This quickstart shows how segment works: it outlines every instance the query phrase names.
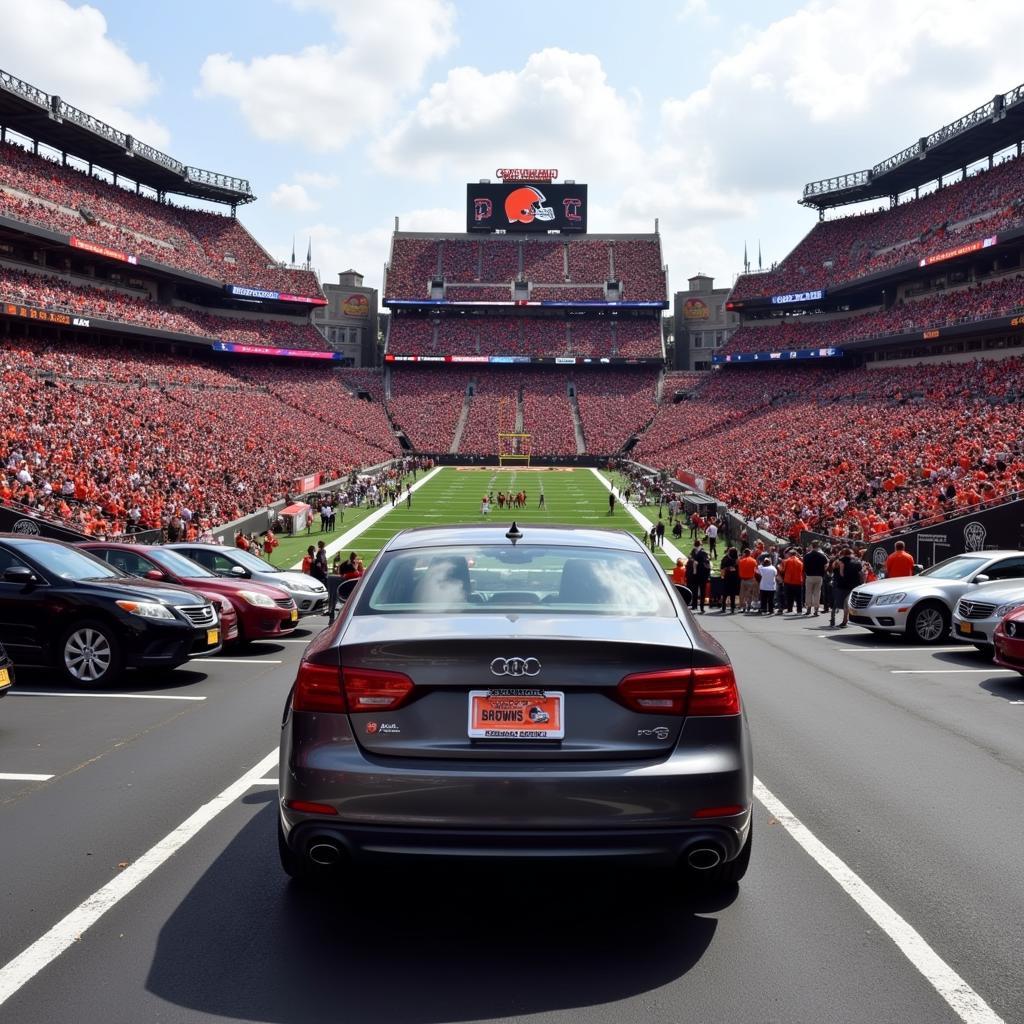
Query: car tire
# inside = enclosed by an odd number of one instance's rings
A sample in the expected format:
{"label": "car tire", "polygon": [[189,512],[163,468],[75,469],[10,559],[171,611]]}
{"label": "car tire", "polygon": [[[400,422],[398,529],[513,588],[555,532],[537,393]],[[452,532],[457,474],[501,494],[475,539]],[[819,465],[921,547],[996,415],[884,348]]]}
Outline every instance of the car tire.
{"label": "car tire", "polygon": [[56,654],[59,669],[70,683],[81,688],[90,688],[110,685],[119,678],[122,670],[122,661],[120,647],[113,630],[108,624],[94,620],[84,620],[74,624],[65,631],[59,642]]}
{"label": "car tire", "polygon": [[746,842],[737,857],[730,861],[724,861],[713,868],[705,870],[697,870],[687,866],[683,869],[688,886],[706,891],[714,891],[730,885],[738,884],[744,877],[748,869],[752,850],[753,822],[751,821]]}
{"label": "car tire", "polygon": [[945,607],[937,602],[929,601],[921,604],[913,609],[907,621],[907,635],[914,642],[920,644],[931,644],[940,642],[948,636],[951,624],[951,615]]}

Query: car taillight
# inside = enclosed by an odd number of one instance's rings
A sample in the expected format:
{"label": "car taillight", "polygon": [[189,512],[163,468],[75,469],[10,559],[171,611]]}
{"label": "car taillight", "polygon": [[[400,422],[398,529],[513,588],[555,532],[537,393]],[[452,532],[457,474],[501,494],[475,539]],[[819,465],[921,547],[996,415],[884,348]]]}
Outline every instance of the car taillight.
{"label": "car taillight", "polygon": [[390,711],[399,708],[413,692],[414,684],[410,678],[402,673],[388,671],[343,667],[341,671],[343,689],[349,713],[361,712]]}
{"label": "car taillight", "polygon": [[674,669],[630,674],[622,679],[618,685],[619,698],[630,709],[644,713],[675,715],[685,714],[696,716],[735,715],[740,713],[739,695],[732,668],[728,664],[687,669]]}
{"label": "car taillight", "polygon": [[298,711],[337,713],[344,713],[347,709],[341,682],[341,671],[337,665],[325,665],[313,663],[304,660],[300,662],[292,696],[292,709]]}
{"label": "car taillight", "polygon": [[693,681],[686,715],[697,716],[736,715],[740,713],[740,697],[731,665],[717,665],[694,668],[692,672]]}
{"label": "car taillight", "polygon": [[621,700],[631,709],[639,712],[675,715],[682,714],[691,679],[691,669],[674,669],[651,672],[633,673],[623,678],[618,685],[618,692]]}

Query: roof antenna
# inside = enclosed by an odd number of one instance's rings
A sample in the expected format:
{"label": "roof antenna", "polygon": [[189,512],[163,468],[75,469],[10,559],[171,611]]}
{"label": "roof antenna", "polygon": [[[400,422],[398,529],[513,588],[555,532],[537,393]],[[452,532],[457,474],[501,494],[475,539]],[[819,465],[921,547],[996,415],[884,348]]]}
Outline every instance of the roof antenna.
{"label": "roof antenna", "polygon": [[514,520],[510,529],[505,535],[507,539],[509,539],[514,546],[518,540],[522,538],[523,534],[518,528],[517,524]]}

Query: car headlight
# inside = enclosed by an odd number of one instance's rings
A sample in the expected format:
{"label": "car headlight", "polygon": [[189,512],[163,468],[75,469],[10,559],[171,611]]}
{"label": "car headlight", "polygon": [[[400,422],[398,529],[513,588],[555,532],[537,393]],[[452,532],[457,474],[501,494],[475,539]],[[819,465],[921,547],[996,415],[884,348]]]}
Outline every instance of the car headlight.
{"label": "car headlight", "polygon": [[1024,600],[1016,600],[998,606],[995,610],[995,616],[1001,618],[1010,613],[1024,606]]}
{"label": "car headlight", "polygon": [[889,593],[877,595],[872,602],[876,605],[895,605],[904,601],[907,595],[904,591],[897,593]]}
{"label": "car headlight", "polygon": [[238,592],[241,598],[251,605],[261,607],[275,607],[275,601],[264,593],[247,590],[242,590]]}
{"label": "car headlight", "polygon": [[176,618],[168,607],[158,602],[142,601],[119,600],[115,602],[119,608],[131,614],[146,618],[155,619],[172,620]]}

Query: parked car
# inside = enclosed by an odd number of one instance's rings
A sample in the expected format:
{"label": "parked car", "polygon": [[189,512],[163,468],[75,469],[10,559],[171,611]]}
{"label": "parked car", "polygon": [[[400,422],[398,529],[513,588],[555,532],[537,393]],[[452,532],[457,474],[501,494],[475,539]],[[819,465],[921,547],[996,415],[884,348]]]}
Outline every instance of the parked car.
{"label": "parked car", "polygon": [[0,640],[16,665],[55,665],[71,683],[85,687],[109,686],[125,668],[171,669],[193,658],[214,654],[222,648],[222,634],[217,608],[200,594],[169,584],[130,577],[83,549],[60,541],[0,533]]}
{"label": "parked car", "polygon": [[326,587],[316,579],[304,573],[280,569],[253,553],[233,547],[192,543],[176,543],[165,547],[179,552],[220,576],[238,580],[251,580],[277,587],[287,592],[295,603],[300,617],[327,612],[328,592]]}
{"label": "parked car", "polygon": [[283,589],[255,581],[220,576],[177,550],[164,546],[133,545],[110,542],[88,542],[81,545],[124,572],[158,581],[179,584],[203,594],[213,600],[216,596],[225,600],[235,623],[234,635],[229,635],[225,625],[225,640],[237,639],[242,642],[286,636],[293,632],[298,619],[298,611],[292,597]]}
{"label": "parked car", "polygon": [[0,644],[0,698],[6,695],[14,684],[15,679],[13,663],[7,654],[2,644]]}
{"label": "parked car", "polygon": [[1017,671],[1024,677],[1024,607],[1007,614],[993,632],[994,660],[1001,667]]}
{"label": "parked car", "polygon": [[712,885],[738,882],[746,870],[751,848],[752,760],[747,724],[732,668],[723,647],[697,624],[684,600],[637,538],[623,531],[550,527],[517,530],[475,525],[406,530],[392,538],[354,587],[335,626],[321,633],[305,652],[287,705],[280,746],[278,843],[282,866],[292,877],[316,881],[353,863],[381,859],[499,857],[608,859],[663,864]]}
{"label": "parked car", "polygon": [[1002,584],[990,584],[977,590],[972,589],[959,600],[955,606],[952,621],[952,636],[956,639],[973,645],[981,652],[991,656],[994,652],[994,638],[995,629],[1006,615],[1019,608],[1024,608],[1024,579]]}
{"label": "parked car", "polygon": [[856,587],[850,595],[850,621],[868,628],[871,632],[902,634],[920,643],[939,643],[949,635],[954,605],[970,591],[980,599],[985,584],[1015,580],[1024,581],[1024,551],[994,550],[959,554],[943,561],[914,576],[880,580]]}

